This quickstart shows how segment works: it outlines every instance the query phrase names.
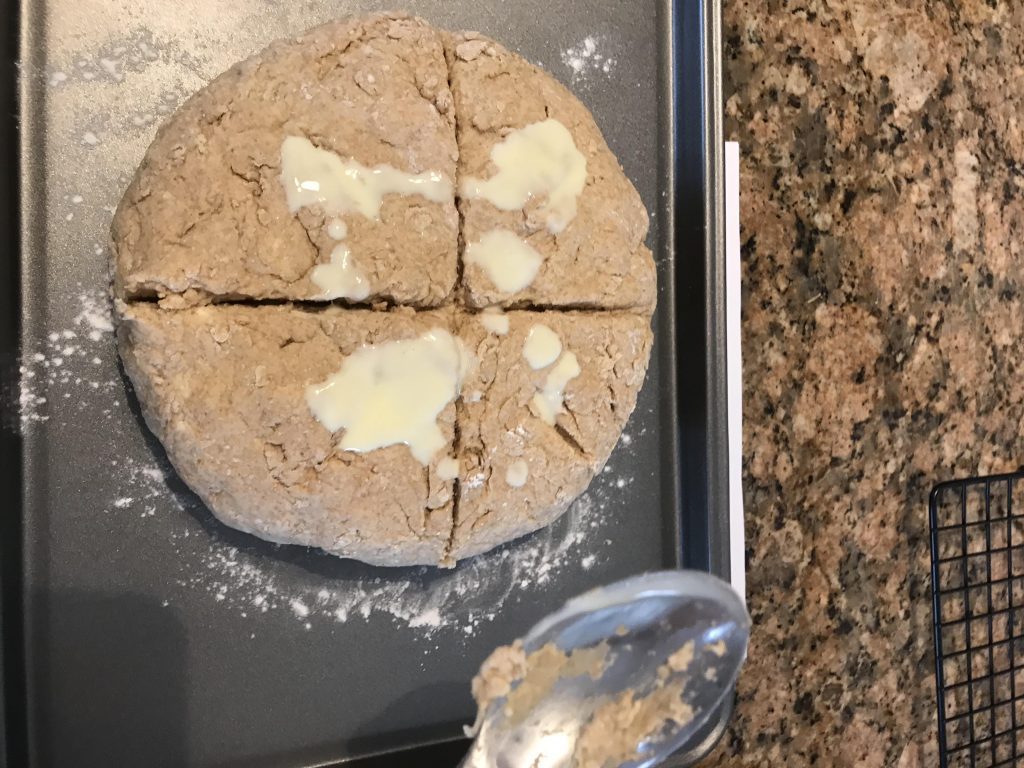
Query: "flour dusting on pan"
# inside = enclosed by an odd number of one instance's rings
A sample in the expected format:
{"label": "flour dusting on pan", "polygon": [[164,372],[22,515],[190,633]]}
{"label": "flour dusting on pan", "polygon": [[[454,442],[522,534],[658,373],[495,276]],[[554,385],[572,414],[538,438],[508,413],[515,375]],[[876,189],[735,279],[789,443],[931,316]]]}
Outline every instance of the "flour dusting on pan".
{"label": "flour dusting on pan", "polygon": [[[121,492],[135,494],[134,510],[162,496],[175,507],[167,512],[182,515],[182,530],[171,537],[171,545],[181,560],[181,575],[176,585],[201,593],[245,618],[280,612],[292,616],[301,623],[320,622],[344,623],[384,614],[396,623],[429,635],[444,628],[472,635],[476,627],[497,617],[509,598],[543,588],[564,568],[577,568],[585,553],[612,543],[600,536],[605,506],[595,491],[581,496],[560,521],[538,534],[459,564],[451,572],[425,566],[398,570],[365,566],[297,547],[276,547],[228,530],[200,510],[190,510],[202,518],[207,530],[197,532],[188,517],[188,504],[166,487],[158,466],[139,467],[131,464],[124,468],[129,481]],[[332,572],[350,567],[368,574],[355,578],[318,575],[317,568]],[[298,560],[314,566],[309,569],[285,567]],[[585,555],[590,568],[596,555]],[[281,556],[267,555],[268,548]]]}
{"label": "flour dusting on pan", "polygon": [[576,44],[567,48],[561,52],[561,61],[569,70],[574,84],[586,79],[592,74],[607,76],[612,73],[616,65],[616,59],[605,52],[608,42],[601,36],[589,35]]}

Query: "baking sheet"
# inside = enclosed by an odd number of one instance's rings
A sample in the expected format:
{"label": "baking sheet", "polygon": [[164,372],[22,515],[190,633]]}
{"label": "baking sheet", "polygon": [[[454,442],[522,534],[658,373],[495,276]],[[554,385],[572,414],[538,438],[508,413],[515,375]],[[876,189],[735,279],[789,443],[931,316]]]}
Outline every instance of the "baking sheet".
{"label": "baking sheet", "polygon": [[299,548],[273,546],[219,525],[174,475],[155,440],[145,430],[117,362],[105,300],[106,234],[112,210],[160,121],[188,95],[222,70],[274,39],[346,13],[394,6],[371,2],[152,3],[145,0],[47,0],[21,8],[21,277],[15,292],[20,310],[21,566],[3,589],[21,598],[4,612],[24,633],[24,679],[5,679],[7,697],[27,716],[6,734],[15,755],[26,754],[33,765],[312,765],[456,736],[472,715],[468,681],[484,656],[577,592],[633,573],[683,564],[729,575],[721,286],[715,115],[707,61],[714,60],[715,14],[699,3],[518,2],[413,2],[406,8],[442,27],[480,29],[552,72],[585,101],[648,207],[661,288],[653,361],[635,413],[603,474],[558,525],[448,571],[376,569]]}

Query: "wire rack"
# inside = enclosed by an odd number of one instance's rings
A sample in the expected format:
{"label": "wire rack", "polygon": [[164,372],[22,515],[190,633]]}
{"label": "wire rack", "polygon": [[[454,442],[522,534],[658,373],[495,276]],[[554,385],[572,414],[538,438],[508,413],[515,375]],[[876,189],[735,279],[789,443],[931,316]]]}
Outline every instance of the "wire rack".
{"label": "wire rack", "polygon": [[930,515],[934,638],[935,648],[940,762],[941,768],[989,768],[1024,765],[1024,469],[1016,473],[954,481],[936,485],[931,494],[929,508]]}

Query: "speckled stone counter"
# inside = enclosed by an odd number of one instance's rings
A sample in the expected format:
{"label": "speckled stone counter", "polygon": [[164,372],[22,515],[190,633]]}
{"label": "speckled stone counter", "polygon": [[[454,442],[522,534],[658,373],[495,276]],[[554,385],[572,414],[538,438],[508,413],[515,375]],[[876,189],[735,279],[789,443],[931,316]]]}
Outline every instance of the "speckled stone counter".
{"label": "speckled stone counter", "polygon": [[939,479],[1013,468],[1024,462],[1024,279],[1024,3],[773,0],[726,2],[724,24],[727,135],[741,143],[743,211],[745,486],[750,607],[755,624],[749,661],[740,684],[737,716],[710,765],[914,767],[937,765],[928,564],[927,494]]}

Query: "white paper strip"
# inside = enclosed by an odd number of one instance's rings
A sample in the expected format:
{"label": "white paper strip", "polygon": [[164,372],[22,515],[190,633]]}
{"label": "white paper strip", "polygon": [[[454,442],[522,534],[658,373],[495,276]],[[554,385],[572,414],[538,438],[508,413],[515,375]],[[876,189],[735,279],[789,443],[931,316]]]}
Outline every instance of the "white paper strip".
{"label": "white paper strip", "polygon": [[739,145],[735,142],[725,142],[725,173],[724,177],[725,221],[727,381],[729,477],[729,492],[731,584],[745,600],[746,595],[745,538],[742,477],[742,403],[743,399],[741,341],[740,197],[739,170]]}

